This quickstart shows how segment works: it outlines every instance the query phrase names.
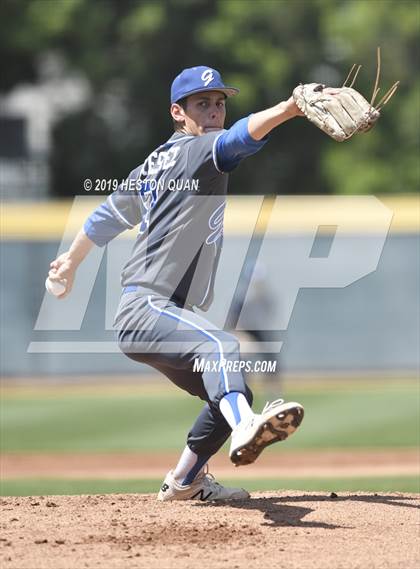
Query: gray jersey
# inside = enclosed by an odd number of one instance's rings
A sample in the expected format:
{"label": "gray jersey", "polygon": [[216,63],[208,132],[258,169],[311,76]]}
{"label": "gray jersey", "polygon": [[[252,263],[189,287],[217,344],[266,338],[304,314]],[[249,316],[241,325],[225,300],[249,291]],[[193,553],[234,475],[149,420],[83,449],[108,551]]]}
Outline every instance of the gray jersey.
{"label": "gray jersey", "polygon": [[215,142],[221,131],[208,133],[202,136],[188,136],[176,133],[164,144],[151,153],[144,163],[134,170],[124,184],[99,208],[94,212],[85,225],[86,233],[98,244],[104,244],[125,228],[131,228],[139,224],[139,229],[130,258],[124,267],[121,280],[122,286],[136,285],[153,290],[178,302],[207,310],[213,300],[213,286],[222,246],[224,213],[228,176],[217,169],[214,150]]}

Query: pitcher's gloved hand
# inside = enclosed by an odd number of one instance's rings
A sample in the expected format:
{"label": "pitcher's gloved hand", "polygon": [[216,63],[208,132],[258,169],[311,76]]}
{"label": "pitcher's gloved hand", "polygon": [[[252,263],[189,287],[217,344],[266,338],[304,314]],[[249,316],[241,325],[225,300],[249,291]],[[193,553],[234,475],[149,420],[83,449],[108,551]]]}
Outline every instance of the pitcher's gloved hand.
{"label": "pitcher's gloved hand", "polygon": [[[297,106],[311,122],[334,139],[341,142],[360,132],[366,132],[372,128],[380,116],[380,110],[389,100],[398,88],[399,82],[395,83],[382,98],[375,107],[374,102],[379,90],[378,86],[380,73],[380,48],[377,53],[378,60],[376,81],[370,104],[358,91],[352,88],[361,66],[353,65],[342,87],[336,88],[327,87],[321,84],[313,83],[300,85],[293,90],[293,97]],[[353,74],[350,86],[345,86]]]}

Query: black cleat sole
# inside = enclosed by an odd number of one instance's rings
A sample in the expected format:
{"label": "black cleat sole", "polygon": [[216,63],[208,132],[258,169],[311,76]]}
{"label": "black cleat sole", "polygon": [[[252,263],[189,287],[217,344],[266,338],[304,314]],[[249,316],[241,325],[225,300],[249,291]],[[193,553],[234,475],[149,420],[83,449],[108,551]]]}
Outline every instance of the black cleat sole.
{"label": "black cleat sole", "polygon": [[235,450],[231,457],[231,461],[237,466],[252,464],[266,447],[277,442],[286,440],[292,434],[293,434],[300,425],[304,416],[304,411],[302,407],[292,407],[292,408],[274,415],[269,419],[259,428],[251,441],[245,445]]}

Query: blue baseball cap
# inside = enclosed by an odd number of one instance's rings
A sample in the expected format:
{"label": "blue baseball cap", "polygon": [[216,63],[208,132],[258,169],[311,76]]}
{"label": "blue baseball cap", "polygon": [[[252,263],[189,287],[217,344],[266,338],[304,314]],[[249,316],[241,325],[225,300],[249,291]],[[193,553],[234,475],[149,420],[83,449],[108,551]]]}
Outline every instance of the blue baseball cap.
{"label": "blue baseball cap", "polygon": [[223,82],[220,74],[217,70],[204,66],[195,67],[184,69],[174,80],[171,87],[171,104],[176,102],[192,94],[202,92],[215,90],[223,92],[228,97],[236,95],[240,90],[232,87],[225,86]]}

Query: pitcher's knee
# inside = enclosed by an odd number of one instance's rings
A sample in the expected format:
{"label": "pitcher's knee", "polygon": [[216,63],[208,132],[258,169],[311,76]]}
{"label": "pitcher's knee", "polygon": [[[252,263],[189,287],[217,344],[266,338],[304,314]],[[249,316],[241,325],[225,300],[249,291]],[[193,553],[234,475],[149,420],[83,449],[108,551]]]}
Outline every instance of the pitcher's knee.
{"label": "pitcher's knee", "polygon": [[231,333],[225,332],[221,332],[218,336],[219,341],[222,343],[223,349],[224,354],[240,354],[240,343],[237,337]]}
{"label": "pitcher's knee", "polygon": [[[233,335],[223,331],[219,331],[214,334],[214,338],[210,341],[208,340],[200,344],[195,353],[199,363],[196,364],[201,366],[205,369],[205,361],[216,362],[219,367],[221,362],[240,360],[240,341]],[[236,372],[241,370],[236,368],[236,367],[231,365],[228,370],[229,372],[233,371]],[[233,367],[236,369],[229,369]]]}

